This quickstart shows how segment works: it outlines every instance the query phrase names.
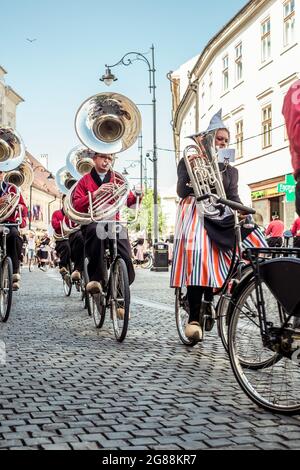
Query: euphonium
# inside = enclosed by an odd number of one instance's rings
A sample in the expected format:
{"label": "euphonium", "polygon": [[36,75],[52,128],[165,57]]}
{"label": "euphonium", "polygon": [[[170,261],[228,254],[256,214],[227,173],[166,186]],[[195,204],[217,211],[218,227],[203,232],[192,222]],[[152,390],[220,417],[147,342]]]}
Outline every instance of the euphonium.
{"label": "euphonium", "polygon": [[218,156],[215,150],[215,132],[210,132],[199,137],[198,145],[190,145],[185,149],[183,154],[186,166],[197,203],[201,213],[208,216],[215,217],[220,215],[220,205],[216,204],[214,198],[209,198],[200,202],[199,198],[204,195],[213,193],[222,198],[226,198],[222,177],[218,162]]}
{"label": "euphonium", "polygon": [[[86,100],[81,106],[76,114],[75,123],[75,130],[80,140],[87,148],[85,153],[89,152],[90,158],[97,153],[104,154],[113,154],[125,151],[134,144],[140,132],[141,126],[141,116],[139,111],[135,104],[129,99],[121,94],[113,93],[100,93]],[[120,173],[114,172],[114,180],[103,188],[103,192],[93,201],[90,193],[89,197],[89,213],[79,213],[73,206],[73,196],[77,183],[70,191],[64,201],[64,209],[68,217],[73,221],[81,225],[86,225],[94,221],[98,222],[109,219],[115,215],[125,203],[130,189],[128,181]],[[69,154],[67,166],[74,176],[78,171],[78,167],[73,171],[70,170],[76,160],[79,164],[82,160],[75,155],[76,158]]]}

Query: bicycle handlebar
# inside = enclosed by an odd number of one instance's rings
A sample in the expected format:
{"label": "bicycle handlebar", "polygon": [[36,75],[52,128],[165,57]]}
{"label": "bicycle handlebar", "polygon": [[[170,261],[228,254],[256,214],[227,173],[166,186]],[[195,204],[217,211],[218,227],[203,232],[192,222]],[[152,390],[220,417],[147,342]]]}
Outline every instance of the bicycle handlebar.
{"label": "bicycle handlebar", "polygon": [[200,202],[207,199],[211,197],[215,199],[216,203],[225,205],[229,207],[234,210],[236,210],[247,213],[248,214],[256,214],[256,212],[254,209],[237,202],[222,198],[216,195],[207,193],[209,194],[204,195],[197,198],[197,202]]}

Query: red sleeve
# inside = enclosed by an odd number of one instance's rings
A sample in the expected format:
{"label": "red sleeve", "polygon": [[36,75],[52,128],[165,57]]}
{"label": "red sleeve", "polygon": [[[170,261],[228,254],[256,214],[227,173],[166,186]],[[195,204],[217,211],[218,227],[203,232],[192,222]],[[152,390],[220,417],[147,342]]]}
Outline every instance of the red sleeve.
{"label": "red sleeve", "polygon": [[28,210],[28,209],[23,198],[22,194],[20,194],[19,205],[21,208],[22,221],[20,225],[20,228],[25,228],[27,224]]}
{"label": "red sleeve", "polygon": [[[127,198],[127,207],[130,208],[135,208],[135,206],[137,202],[137,198],[133,192],[131,190]],[[139,201],[141,204],[142,198],[140,196]]]}
{"label": "red sleeve", "polygon": [[89,198],[88,193],[89,191],[86,182],[85,178],[82,178],[78,183],[76,187],[74,193],[73,191],[72,203],[76,211],[83,213],[88,213],[89,205]]}
{"label": "red sleeve", "polygon": [[273,225],[274,224],[270,223],[267,228],[265,232],[266,236],[267,235],[271,234],[273,226]]}
{"label": "red sleeve", "polygon": [[296,220],[293,225],[291,229],[292,234],[295,238],[297,231],[297,220]]}
{"label": "red sleeve", "polygon": [[51,224],[56,233],[60,234],[61,232],[61,227],[60,223],[63,219],[63,215],[61,211],[59,210],[53,213],[51,221]]}
{"label": "red sleeve", "polygon": [[[290,142],[292,148],[298,155],[298,160],[300,159],[300,80],[299,80],[291,86],[284,100],[283,110],[282,111],[286,122],[287,132]],[[298,168],[300,166],[300,162],[298,161]]]}

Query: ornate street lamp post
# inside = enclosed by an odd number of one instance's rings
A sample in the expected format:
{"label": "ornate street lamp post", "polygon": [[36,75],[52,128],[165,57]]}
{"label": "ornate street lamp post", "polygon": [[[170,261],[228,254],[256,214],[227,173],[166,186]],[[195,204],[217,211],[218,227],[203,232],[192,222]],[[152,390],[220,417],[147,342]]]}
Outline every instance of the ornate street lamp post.
{"label": "ornate street lamp post", "polygon": [[106,71],[100,80],[104,82],[109,87],[117,78],[111,71],[112,68],[120,65],[129,66],[134,62],[139,60],[144,62],[148,66],[149,76],[149,88],[152,95],[153,117],[153,175],[154,189],[153,193],[154,211],[153,215],[154,225],[154,243],[158,242],[159,235],[158,230],[158,199],[157,176],[157,136],[156,125],[157,121],[156,116],[156,97],[155,62],[154,45],[151,46],[151,63],[145,55],[139,52],[128,52],[116,63],[112,65],[105,65]]}

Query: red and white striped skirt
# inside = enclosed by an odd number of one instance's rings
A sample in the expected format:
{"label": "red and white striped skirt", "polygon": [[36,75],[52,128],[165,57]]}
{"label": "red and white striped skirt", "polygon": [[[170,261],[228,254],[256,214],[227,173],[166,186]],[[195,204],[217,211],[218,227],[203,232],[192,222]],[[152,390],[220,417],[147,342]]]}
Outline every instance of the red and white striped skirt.
{"label": "red and white striped skirt", "polygon": [[[198,214],[194,197],[188,197],[180,202],[178,209],[177,215],[171,276],[171,287],[198,286],[217,288],[222,287],[227,277],[231,262],[232,256],[232,251],[225,252],[220,251],[214,242],[210,239],[204,226],[203,221]],[[243,245],[248,248],[253,247],[266,247],[267,244],[261,231],[257,228],[243,241]]]}

